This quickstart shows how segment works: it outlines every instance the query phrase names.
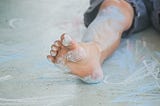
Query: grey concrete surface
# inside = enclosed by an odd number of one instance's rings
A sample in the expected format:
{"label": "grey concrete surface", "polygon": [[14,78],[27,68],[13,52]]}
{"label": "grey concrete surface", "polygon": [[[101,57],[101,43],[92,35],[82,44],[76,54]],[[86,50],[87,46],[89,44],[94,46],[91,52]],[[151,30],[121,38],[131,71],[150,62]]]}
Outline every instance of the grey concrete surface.
{"label": "grey concrete surface", "polygon": [[83,13],[88,8],[89,2],[88,0],[19,0],[0,0],[0,106],[160,106],[160,34],[150,28],[140,33],[134,34],[128,38],[122,40],[120,47],[117,50],[111,57],[106,60],[103,66],[105,77],[103,82],[98,84],[89,85],[82,82],[75,76],[69,74],[57,68],[46,59],[46,55],[49,54],[50,45],[64,32],[68,33],[79,42],[86,29],[83,25]]}

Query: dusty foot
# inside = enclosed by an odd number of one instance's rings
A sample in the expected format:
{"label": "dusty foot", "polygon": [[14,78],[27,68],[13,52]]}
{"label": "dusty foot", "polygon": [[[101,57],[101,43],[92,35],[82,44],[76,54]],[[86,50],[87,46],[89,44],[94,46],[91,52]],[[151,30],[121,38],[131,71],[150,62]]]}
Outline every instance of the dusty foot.
{"label": "dusty foot", "polygon": [[78,43],[71,39],[71,37],[65,34],[63,34],[60,39],[60,40],[55,41],[55,42],[51,47],[50,55],[47,56],[47,58],[53,62],[55,64],[57,64],[65,67],[66,66],[69,68],[71,73],[81,77],[79,78],[88,83],[96,83],[100,82],[103,78],[103,73],[101,67],[100,60],[101,54],[99,49],[96,44],[97,43],[92,42],[88,43]]}

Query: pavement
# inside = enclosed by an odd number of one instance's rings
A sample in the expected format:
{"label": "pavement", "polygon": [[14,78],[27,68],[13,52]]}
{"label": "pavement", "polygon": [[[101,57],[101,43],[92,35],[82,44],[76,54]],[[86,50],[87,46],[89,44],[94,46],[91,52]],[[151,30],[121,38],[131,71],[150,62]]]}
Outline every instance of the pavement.
{"label": "pavement", "polygon": [[103,67],[105,77],[103,82],[98,84],[86,84],[81,81],[75,76],[69,74],[58,68],[47,60],[45,56],[49,54],[50,46],[55,40],[57,40],[62,33],[66,32],[79,42],[81,39],[86,29],[83,24],[83,14],[88,7],[90,1],[86,0],[34,0],[1,0],[0,3],[0,106],[159,106],[160,104],[160,38],[160,34],[153,30],[153,28],[149,28],[142,32],[131,35],[128,38],[122,39],[121,43],[119,47],[112,56],[105,61],[102,67]]}

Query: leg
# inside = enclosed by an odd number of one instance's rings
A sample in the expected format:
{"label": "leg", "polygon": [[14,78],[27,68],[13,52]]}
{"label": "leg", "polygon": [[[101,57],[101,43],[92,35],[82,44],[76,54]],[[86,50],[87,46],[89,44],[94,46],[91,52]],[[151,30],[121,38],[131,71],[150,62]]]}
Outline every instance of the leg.
{"label": "leg", "polygon": [[130,4],[123,0],[104,0],[100,7],[99,12],[94,20],[89,26],[83,39],[84,42],[91,42],[91,41],[95,42],[100,46],[101,50],[101,63],[110,55],[111,55],[118,46],[120,42],[122,34],[122,33],[130,28],[132,24],[134,13],[133,14],[133,9]]}
{"label": "leg", "polygon": [[[122,33],[130,27],[132,23],[133,17],[133,11],[132,7],[128,3],[123,0],[105,0],[102,4],[99,13],[96,18],[88,28],[86,33],[85,36],[93,36],[93,37],[90,41],[86,42],[77,43],[68,36],[64,34],[62,35],[60,40],[55,42],[56,43],[52,45],[51,55],[48,56],[48,59],[52,61],[53,63],[58,64],[62,63],[61,64],[65,65],[69,68],[71,73],[76,75],[80,77],[83,80],[89,83],[95,83],[100,82],[103,78],[103,72],[101,66],[104,60],[114,52],[118,46],[121,39],[121,37]],[[114,18],[116,17],[121,17],[119,18]]]}

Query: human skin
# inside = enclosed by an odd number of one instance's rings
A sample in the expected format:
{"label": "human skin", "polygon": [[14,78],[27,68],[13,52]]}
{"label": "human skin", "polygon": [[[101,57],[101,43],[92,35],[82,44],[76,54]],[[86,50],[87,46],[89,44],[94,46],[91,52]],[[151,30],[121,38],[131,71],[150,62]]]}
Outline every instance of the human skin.
{"label": "human skin", "polygon": [[[103,63],[105,59],[106,59],[116,50],[120,43],[121,39],[122,33],[130,28],[132,24],[134,14],[133,9],[129,3],[128,3],[124,0],[104,0],[104,1],[101,5],[99,11],[99,13],[95,19],[92,23],[88,28],[86,32],[87,32],[84,36],[84,38],[90,35],[94,37],[90,41],[86,42],[82,42],[78,43],[68,36],[64,34],[61,35],[60,40],[55,41],[55,42],[51,47],[50,55],[47,56],[48,59],[55,64],[60,64],[66,66],[70,69],[70,73],[76,75],[82,79],[88,77],[93,80],[93,83],[98,81],[98,82],[102,80],[103,78],[103,71],[101,66]],[[114,14],[118,16],[112,17],[112,12],[113,10]],[[105,21],[101,21],[101,19],[103,20]],[[118,13],[116,12],[119,11]]]}

